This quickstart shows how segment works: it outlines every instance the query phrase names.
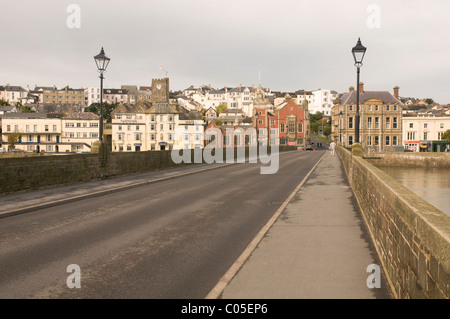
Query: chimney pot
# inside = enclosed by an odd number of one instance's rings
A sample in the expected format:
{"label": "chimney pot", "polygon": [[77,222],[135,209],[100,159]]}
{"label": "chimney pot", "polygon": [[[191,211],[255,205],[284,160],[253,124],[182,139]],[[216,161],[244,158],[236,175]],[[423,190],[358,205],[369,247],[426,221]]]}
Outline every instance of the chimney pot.
{"label": "chimney pot", "polygon": [[365,83],[361,82],[359,84],[359,93],[364,93],[364,84]]}

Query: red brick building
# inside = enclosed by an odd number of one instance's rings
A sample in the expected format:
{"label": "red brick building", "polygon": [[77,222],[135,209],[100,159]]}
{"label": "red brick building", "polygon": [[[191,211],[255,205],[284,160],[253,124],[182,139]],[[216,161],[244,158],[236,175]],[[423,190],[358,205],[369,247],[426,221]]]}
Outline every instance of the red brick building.
{"label": "red brick building", "polygon": [[270,107],[271,105],[267,102],[254,104],[255,116],[254,121],[254,125],[257,129],[259,140],[264,142],[265,138],[265,133],[270,128],[270,144],[278,143],[280,145],[305,145],[309,143],[310,137],[310,126],[308,108],[307,102],[305,101],[300,105],[296,104],[295,100],[286,94],[285,101],[272,111]]}

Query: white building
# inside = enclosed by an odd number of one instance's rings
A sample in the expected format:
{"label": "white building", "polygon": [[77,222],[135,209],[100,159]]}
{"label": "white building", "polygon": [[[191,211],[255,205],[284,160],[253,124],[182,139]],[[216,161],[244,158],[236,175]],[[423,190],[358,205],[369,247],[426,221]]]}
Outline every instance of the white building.
{"label": "white building", "polygon": [[318,112],[322,113],[327,116],[331,116],[331,110],[338,95],[336,91],[325,89],[320,89],[310,92],[306,92],[297,95],[297,100],[300,105],[304,100],[308,100],[308,109],[310,114],[314,114]]}
{"label": "white building", "polygon": [[203,125],[204,123],[200,114],[194,111],[189,111],[177,105],[166,103],[157,103],[150,107],[150,104],[140,101],[133,106],[124,104],[120,104],[112,113],[112,150],[120,152],[123,151],[140,151],[163,150],[202,147],[203,133]]}
{"label": "white building", "polygon": [[2,99],[6,101],[11,104],[15,104],[18,102],[22,103],[22,99],[27,97],[28,93],[29,92],[20,86],[13,86],[7,85],[5,86],[0,86],[0,99]]}
{"label": "white building", "polygon": [[44,151],[47,153],[64,153],[69,152],[86,153],[91,151],[92,143],[99,139],[99,117],[93,113],[87,112],[82,113],[70,113],[62,117],[50,117],[45,113],[10,113],[3,115],[2,122],[2,144],[8,144],[8,136],[12,133],[20,133],[19,139],[14,148],[28,152],[39,152]]}
{"label": "white building", "polygon": [[89,87],[85,89],[84,90],[85,102],[86,106],[90,106],[93,103],[100,103],[100,87]]}
{"label": "white building", "polygon": [[403,143],[405,147],[415,152],[429,150],[433,141],[440,141],[444,132],[450,129],[450,116],[426,114],[412,115],[405,114],[402,118],[403,130]]}

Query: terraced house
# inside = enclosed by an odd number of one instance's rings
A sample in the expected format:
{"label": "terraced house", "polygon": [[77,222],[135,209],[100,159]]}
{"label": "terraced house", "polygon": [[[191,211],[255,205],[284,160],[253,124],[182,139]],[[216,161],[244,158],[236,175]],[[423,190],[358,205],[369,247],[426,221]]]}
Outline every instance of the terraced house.
{"label": "terraced house", "polygon": [[204,130],[202,117],[200,113],[193,111],[189,111],[176,104],[171,104],[166,102],[152,104],[147,102],[139,101],[134,106],[129,104],[119,104],[112,113],[112,151],[135,151],[166,150],[188,148],[202,147],[203,135]]}
{"label": "terraced house", "polygon": [[85,153],[91,150],[92,143],[98,140],[99,128],[99,117],[92,113],[87,112],[85,113],[53,114],[43,113],[10,113],[3,115],[2,122],[2,146],[8,146],[8,136],[12,134],[19,135],[14,148],[26,152],[66,153],[69,152]]}

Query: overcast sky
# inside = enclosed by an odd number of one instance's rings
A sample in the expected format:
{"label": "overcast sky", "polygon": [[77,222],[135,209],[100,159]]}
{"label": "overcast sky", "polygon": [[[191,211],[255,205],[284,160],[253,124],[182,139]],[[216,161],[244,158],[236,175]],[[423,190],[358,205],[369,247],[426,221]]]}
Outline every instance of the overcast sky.
{"label": "overcast sky", "polygon": [[[417,1],[411,0],[316,0],[312,1],[294,0],[215,0],[113,1],[18,0],[2,2],[0,6],[2,30],[0,56],[0,85],[43,86],[70,86],[76,88],[100,85],[93,57],[103,46],[111,61],[105,76],[105,87],[118,88],[122,85],[151,85],[151,79],[165,76],[160,67],[161,63],[168,73],[172,90],[183,89],[191,85],[210,84],[215,87],[246,85],[258,85],[260,72],[262,86],[281,91],[308,90],[323,88],[344,92],[351,86],[356,86],[356,72],[351,51],[359,36],[367,50],[360,76],[366,90],[391,90],[395,86],[400,86],[400,96],[431,98],[440,103],[450,103],[450,0]],[[80,19],[76,21],[76,12],[67,10],[72,3],[80,8]]]}

